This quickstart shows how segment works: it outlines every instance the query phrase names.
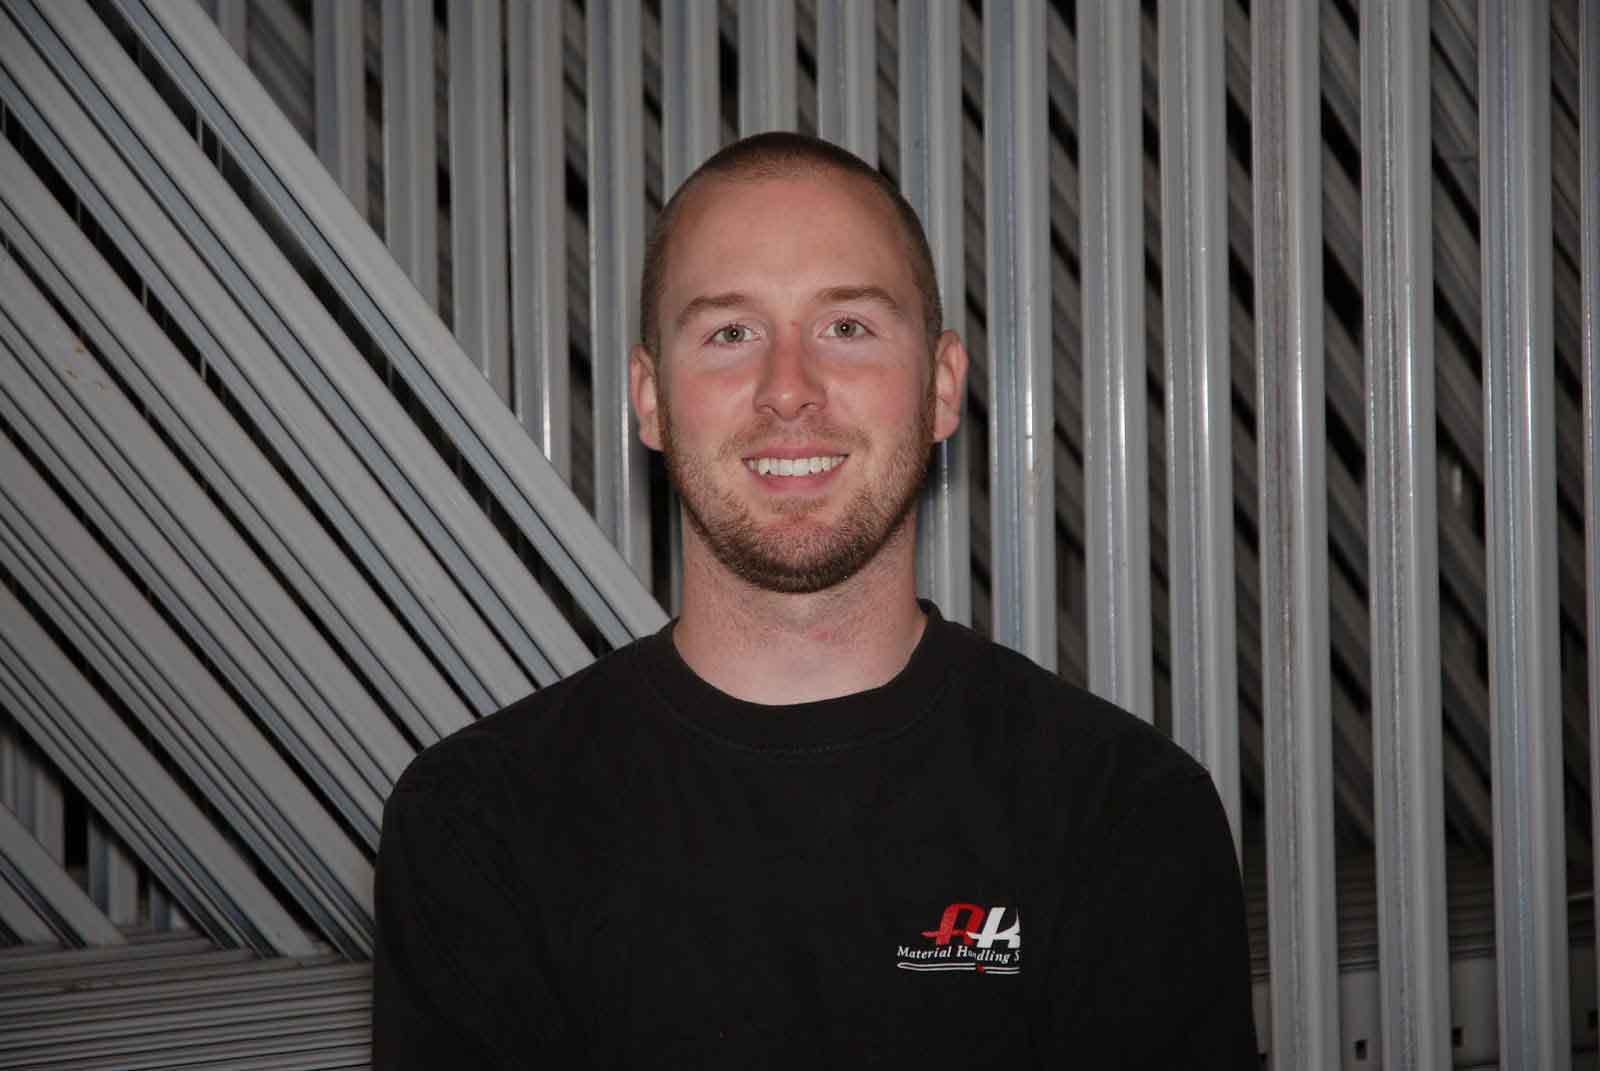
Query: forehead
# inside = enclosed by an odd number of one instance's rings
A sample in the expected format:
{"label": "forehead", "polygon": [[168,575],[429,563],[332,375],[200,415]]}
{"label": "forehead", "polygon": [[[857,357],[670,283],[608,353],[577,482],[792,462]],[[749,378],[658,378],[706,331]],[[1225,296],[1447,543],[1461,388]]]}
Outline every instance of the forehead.
{"label": "forehead", "polygon": [[844,172],[821,170],[779,177],[707,177],[687,194],[673,226],[662,289],[662,311],[667,315],[701,293],[756,289],[766,285],[877,285],[914,300],[915,289],[907,241],[891,201],[868,180]]}

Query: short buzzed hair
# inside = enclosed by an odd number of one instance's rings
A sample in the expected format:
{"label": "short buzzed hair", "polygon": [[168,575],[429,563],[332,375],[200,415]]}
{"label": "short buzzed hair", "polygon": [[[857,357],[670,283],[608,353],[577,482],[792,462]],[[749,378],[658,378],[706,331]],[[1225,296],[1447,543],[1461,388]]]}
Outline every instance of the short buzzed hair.
{"label": "short buzzed hair", "polygon": [[863,178],[879,191],[892,207],[906,245],[914,282],[920,294],[925,330],[930,353],[942,329],[943,315],[932,254],[921,221],[903,195],[883,174],[853,154],[825,140],[789,132],[765,132],[736,141],[714,154],[683,182],[661,210],[646,246],[640,288],[640,342],[651,355],[659,356],[659,306],[666,273],[669,248],[681,206],[691,192],[709,179],[754,180],[791,177],[830,169]]}

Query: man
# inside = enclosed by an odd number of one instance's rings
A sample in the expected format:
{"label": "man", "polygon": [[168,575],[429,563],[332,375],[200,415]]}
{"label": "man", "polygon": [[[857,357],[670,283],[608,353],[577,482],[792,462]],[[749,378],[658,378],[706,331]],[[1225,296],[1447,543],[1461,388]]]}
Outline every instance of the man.
{"label": "man", "polygon": [[662,213],[644,265],[640,343],[630,357],[632,397],[644,443],[663,452],[686,515],[682,614],[672,625],[432,747],[409,768],[388,804],[378,871],[374,1033],[376,1067],[1256,1067],[1242,898],[1229,831],[1207,773],[1156,730],[942,618],[914,595],[915,502],[931,445],[956,431],[968,362],[961,341],[942,324],[929,247],[911,209],[872,168],[820,140],[771,133],[727,147],[691,178]]}

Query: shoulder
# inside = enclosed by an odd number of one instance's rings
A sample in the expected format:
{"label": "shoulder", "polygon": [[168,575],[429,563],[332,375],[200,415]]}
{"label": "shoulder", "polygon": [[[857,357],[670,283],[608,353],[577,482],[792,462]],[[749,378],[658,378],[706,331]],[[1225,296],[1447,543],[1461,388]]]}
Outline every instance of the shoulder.
{"label": "shoulder", "polygon": [[390,797],[389,810],[408,805],[406,801],[424,798],[433,801],[446,799],[463,804],[502,794],[512,783],[520,787],[541,782],[540,770],[558,770],[573,758],[573,751],[631,708],[630,696],[639,677],[638,649],[644,641],[638,641],[605,655],[579,671],[534,692],[428,746],[413,759],[398,780]]}
{"label": "shoulder", "polygon": [[1093,810],[1101,823],[1113,823],[1134,810],[1150,807],[1190,806],[1196,798],[1215,800],[1215,791],[1206,769],[1161,730],[1112,703],[1062,679],[1021,654],[963,630],[970,657],[964,659],[963,708],[976,738],[981,734],[1015,756],[1021,776],[1042,786],[1053,797],[1069,796],[1079,809]]}

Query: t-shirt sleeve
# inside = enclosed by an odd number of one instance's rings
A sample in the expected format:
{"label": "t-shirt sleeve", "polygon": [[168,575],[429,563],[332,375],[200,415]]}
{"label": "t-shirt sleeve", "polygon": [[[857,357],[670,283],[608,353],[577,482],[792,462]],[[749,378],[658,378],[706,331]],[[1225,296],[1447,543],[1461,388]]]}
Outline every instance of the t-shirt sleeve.
{"label": "t-shirt sleeve", "polygon": [[497,771],[478,749],[460,748],[444,758],[425,753],[400,781],[385,808],[375,887],[377,937],[374,961],[373,1066],[380,1071],[468,1067],[495,1068],[564,1066],[559,1055],[569,1022],[551,982],[552,974],[537,929],[538,911],[517,876],[515,846],[505,834],[517,821],[497,789]]}
{"label": "t-shirt sleeve", "polygon": [[1059,1043],[1086,1066],[1107,1069],[1252,1069],[1260,1066],[1254,1029],[1244,900],[1230,829],[1210,778],[1198,768],[1152,786],[1130,810],[1107,826],[1096,850],[1076,867],[1077,906],[1063,919],[1052,955],[1060,983],[1053,994]]}

